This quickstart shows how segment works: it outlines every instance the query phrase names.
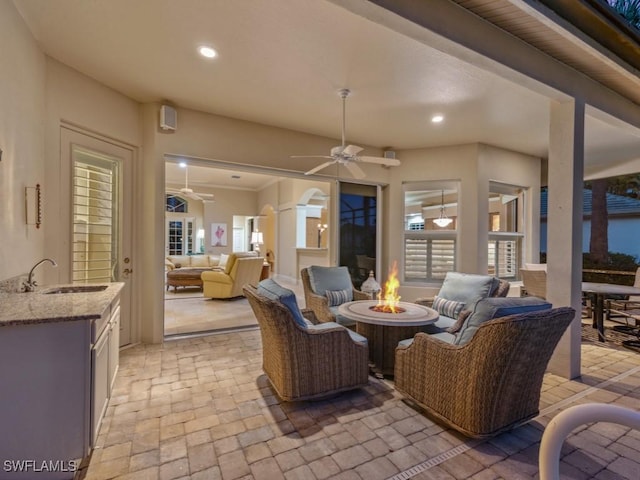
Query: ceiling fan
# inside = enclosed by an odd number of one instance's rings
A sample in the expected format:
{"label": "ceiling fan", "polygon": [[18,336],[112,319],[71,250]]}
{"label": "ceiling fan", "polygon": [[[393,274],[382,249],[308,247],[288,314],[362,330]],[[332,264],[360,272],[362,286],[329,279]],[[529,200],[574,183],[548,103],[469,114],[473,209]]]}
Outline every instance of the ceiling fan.
{"label": "ceiling fan", "polygon": [[346,145],[345,138],[345,121],[346,99],[351,93],[349,89],[340,89],[339,94],[342,99],[342,145],[331,148],[330,155],[292,155],[291,158],[324,158],[331,159],[324,163],[306,172],[305,175],[310,175],[319,171],[335,163],[343,164],[355,179],[361,179],[365,177],[364,171],[358,166],[358,162],[379,164],[386,166],[400,166],[400,161],[394,158],[363,156],[357,155],[364,148],[353,145]]}
{"label": "ceiling fan", "polygon": [[206,202],[214,202],[214,194],[195,192],[188,185],[188,165],[184,165],[185,171],[185,186],[179,189],[175,189],[167,188],[167,192],[174,193],[179,193],[191,199]]}

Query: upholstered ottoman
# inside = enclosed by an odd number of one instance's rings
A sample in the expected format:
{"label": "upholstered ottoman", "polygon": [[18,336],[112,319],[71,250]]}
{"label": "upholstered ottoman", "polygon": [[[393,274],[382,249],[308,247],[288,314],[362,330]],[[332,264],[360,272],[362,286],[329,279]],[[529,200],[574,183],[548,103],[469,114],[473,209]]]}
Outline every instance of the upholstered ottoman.
{"label": "upholstered ottoman", "polygon": [[179,286],[186,287],[192,286],[202,288],[203,284],[201,277],[202,272],[211,270],[211,268],[188,268],[182,269],[178,268],[167,272],[166,276],[167,280],[166,285],[167,292],[170,286],[174,286],[174,293]]}

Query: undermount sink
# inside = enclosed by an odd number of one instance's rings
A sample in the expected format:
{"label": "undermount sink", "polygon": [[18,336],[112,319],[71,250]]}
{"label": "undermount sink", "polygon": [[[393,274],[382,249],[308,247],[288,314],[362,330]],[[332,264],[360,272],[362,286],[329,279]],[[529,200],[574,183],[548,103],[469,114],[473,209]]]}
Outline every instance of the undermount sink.
{"label": "undermount sink", "polygon": [[46,290],[41,293],[46,294],[56,294],[77,293],[82,293],[103,291],[109,287],[106,285],[76,285],[74,286],[69,286],[57,287]]}

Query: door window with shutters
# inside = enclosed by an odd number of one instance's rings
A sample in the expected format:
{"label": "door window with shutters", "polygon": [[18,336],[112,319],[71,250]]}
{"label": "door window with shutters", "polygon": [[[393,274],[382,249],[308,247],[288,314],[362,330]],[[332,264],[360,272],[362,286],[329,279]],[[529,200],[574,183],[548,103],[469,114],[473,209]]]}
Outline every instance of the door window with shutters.
{"label": "door window with shutters", "polygon": [[458,182],[452,181],[442,181],[438,182],[407,182],[403,184],[405,209],[404,214],[404,281],[408,283],[434,283],[442,282],[448,271],[455,271],[456,267],[457,215],[458,195]]}
{"label": "door window with shutters", "polygon": [[118,256],[118,217],[119,176],[120,164],[119,160],[73,145],[73,236],[72,281],[76,283],[109,282],[115,280],[114,270]]}

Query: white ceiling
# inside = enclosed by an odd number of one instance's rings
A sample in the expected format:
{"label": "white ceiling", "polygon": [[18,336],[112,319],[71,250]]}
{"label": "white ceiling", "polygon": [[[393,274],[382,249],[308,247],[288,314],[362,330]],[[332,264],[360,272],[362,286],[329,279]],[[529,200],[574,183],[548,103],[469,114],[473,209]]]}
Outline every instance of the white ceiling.
{"label": "white ceiling", "polygon": [[[335,138],[340,138],[341,106],[338,90],[346,86],[353,91],[347,102],[347,142],[399,149],[477,142],[482,142],[543,157],[547,154],[549,115],[546,97],[420,43],[325,0],[13,0],[46,54],[140,102],[168,101],[179,106]],[[613,127],[591,117],[587,118],[587,162],[620,161],[636,157],[640,147],[639,132]],[[220,55],[212,60],[204,60],[195,50],[203,43],[214,47]],[[445,122],[435,125],[429,120],[435,112],[445,115]]]}

